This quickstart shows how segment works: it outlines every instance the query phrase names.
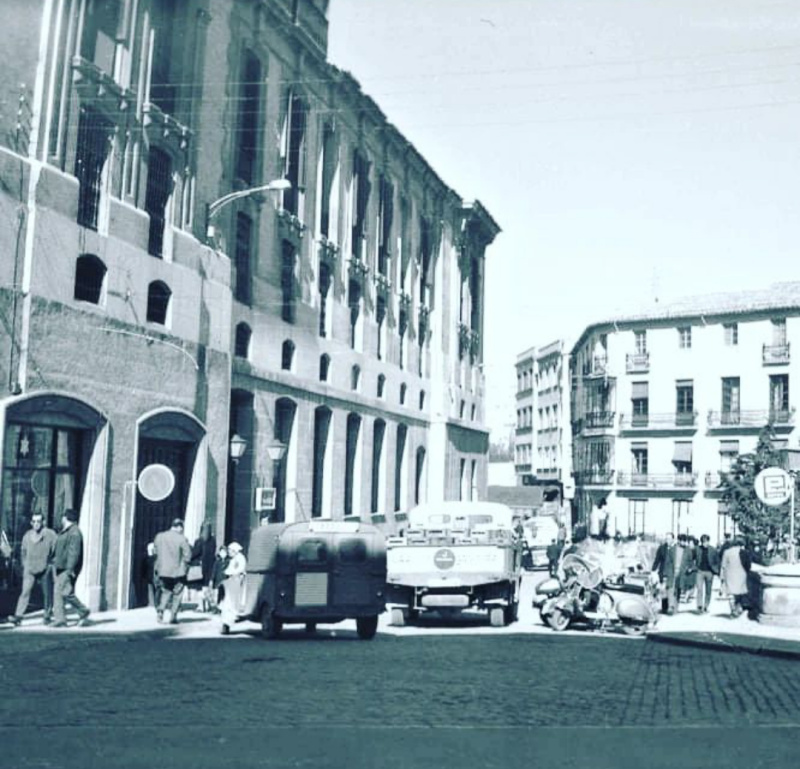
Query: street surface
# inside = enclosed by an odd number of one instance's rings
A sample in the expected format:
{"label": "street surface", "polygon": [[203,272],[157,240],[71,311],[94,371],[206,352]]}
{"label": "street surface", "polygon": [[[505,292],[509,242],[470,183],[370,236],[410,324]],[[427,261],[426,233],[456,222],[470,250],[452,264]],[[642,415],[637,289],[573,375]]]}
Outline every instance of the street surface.
{"label": "street surface", "polygon": [[[796,764],[800,732],[800,664],[792,660],[665,645],[616,635],[524,633],[525,625],[535,621],[528,607],[517,626],[497,630],[473,620],[450,627],[434,621],[424,628],[382,629],[372,642],[359,641],[351,625],[323,627],[314,637],[290,626],[277,641],[260,641],[255,624],[237,626],[230,638],[217,636],[215,624],[187,613],[178,638],[155,632],[121,634],[15,630],[0,632],[0,753],[3,767],[149,767],[456,767],[556,766],[561,767],[788,767]],[[526,594],[535,580],[527,578]]]}

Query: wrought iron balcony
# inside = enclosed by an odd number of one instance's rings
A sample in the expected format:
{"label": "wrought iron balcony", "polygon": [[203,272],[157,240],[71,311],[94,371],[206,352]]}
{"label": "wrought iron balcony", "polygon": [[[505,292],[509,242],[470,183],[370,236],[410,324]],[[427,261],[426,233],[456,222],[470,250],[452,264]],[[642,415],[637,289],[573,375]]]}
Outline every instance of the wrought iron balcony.
{"label": "wrought iron balcony", "polygon": [[326,262],[329,266],[333,266],[336,264],[339,252],[338,246],[323,236],[319,240],[319,257],[321,262]]}
{"label": "wrought iron balcony", "polygon": [[658,490],[673,489],[695,489],[697,485],[697,472],[683,473],[657,474],[645,473],[633,473],[617,472],[617,486],[654,489]]}
{"label": "wrought iron balcony", "polygon": [[614,426],[615,411],[597,411],[584,414],[582,419],[583,429],[587,429],[610,428]]}
{"label": "wrought iron balcony", "polygon": [[790,361],[790,347],[789,343],[775,345],[763,345],[762,352],[762,359],[763,365],[775,365],[788,364]]}
{"label": "wrought iron balcony", "polygon": [[667,412],[669,413],[625,414],[620,415],[620,430],[674,430],[697,429],[697,412]]}
{"label": "wrought iron balcony", "polygon": [[640,352],[638,353],[626,354],[626,373],[645,373],[649,371],[649,352]]}
{"label": "wrought iron balcony", "polygon": [[788,426],[794,423],[794,408],[789,409],[765,410],[709,411],[707,419],[707,426],[711,429],[740,428],[744,429],[753,428],[761,428],[769,422],[777,426]]}
{"label": "wrought iron balcony", "polygon": [[604,377],[609,376],[608,363],[607,355],[593,355],[590,360],[585,362],[583,367],[582,374],[584,378]]}
{"label": "wrought iron balcony", "polygon": [[610,485],[613,481],[615,472],[607,468],[601,469],[578,470],[575,474],[576,482],[583,485]]}

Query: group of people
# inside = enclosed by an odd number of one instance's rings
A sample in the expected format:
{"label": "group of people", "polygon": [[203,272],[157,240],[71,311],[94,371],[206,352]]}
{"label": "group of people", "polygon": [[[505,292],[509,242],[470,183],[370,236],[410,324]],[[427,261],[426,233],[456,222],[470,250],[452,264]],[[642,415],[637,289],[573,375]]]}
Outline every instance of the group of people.
{"label": "group of people", "polygon": [[85,625],[89,623],[90,610],[74,594],[74,586],[83,566],[83,538],[78,523],[78,513],[68,508],[62,515],[61,530],[57,533],[45,525],[42,513],[34,513],[31,518],[31,527],[22,537],[21,548],[22,586],[15,610],[9,621],[14,627],[20,626],[28,607],[34,586],[39,583],[43,596],[43,623],[55,627],[67,627],[67,607],[73,608],[78,613],[78,624]]}
{"label": "group of people", "polygon": [[708,535],[702,535],[699,540],[689,535],[679,535],[677,541],[673,533],[668,533],[656,552],[652,570],[658,574],[664,597],[666,614],[674,614],[681,602],[696,600],[696,608],[699,613],[708,613],[715,577],[719,577],[721,590],[728,598],[732,617],[739,616],[747,608],[748,584],[748,574],[753,562],[751,551],[744,539],[727,534],[719,547],[712,546]]}
{"label": "group of people", "polygon": [[219,587],[227,578],[243,576],[246,570],[246,559],[241,545],[235,542],[217,547],[211,524],[205,523],[197,540],[191,546],[184,534],[184,522],[176,517],[168,530],[159,533],[148,546],[147,573],[152,602],[155,607],[159,623],[177,624],[184,590],[188,587],[199,591],[198,609],[203,612],[218,612]]}

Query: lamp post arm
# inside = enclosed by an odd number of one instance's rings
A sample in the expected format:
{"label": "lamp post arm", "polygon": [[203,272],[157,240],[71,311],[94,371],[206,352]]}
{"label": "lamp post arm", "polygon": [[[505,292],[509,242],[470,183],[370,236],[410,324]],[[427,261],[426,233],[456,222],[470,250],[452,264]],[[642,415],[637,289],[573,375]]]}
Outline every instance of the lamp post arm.
{"label": "lamp post arm", "polygon": [[210,225],[210,220],[224,207],[235,200],[250,196],[258,193],[270,191],[282,191],[291,188],[291,181],[284,179],[278,179],[259,186],[242,190],[238,190],[227,194],[209,204],[207,208],[207,226]]}

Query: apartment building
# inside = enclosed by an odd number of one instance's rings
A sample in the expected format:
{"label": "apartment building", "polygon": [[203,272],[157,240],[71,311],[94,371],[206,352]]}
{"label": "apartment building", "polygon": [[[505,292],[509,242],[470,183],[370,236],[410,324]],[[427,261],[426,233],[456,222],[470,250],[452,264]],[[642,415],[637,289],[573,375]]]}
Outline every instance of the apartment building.
{"label": "apartment building", "polygon": [[0,595],[18,591],[17,548],[34,510],[56,526],[67,506],[79,509],[87,554],[77,591],[93,608],[137,606],[147,600],[142,565],[147,543],[177,515],[192,539],[207,520],[221,539],[245,542],[264,505],[278,521],[321,517],[372,520],[391,529],[415,501],[484,496],[489,432],[484,425],[482,358],[486,249],[500,229],[481,203],[462,200],[387,119],[354,78],[327,62],[327,0],[10,0],[6,5],[7,44],[2,54],[4,101],[15,109],[0,111],[0,241],[7,256],[0,265],[0,316],[4,324],[0,365],[7,391],[0,399],[2,527],[16,553],[0,568]]}
{"label": "apartment building", "polygon": [[766,289],[688,298],[644,314],[616,317],[587,327],[572,350],[570,363],[573,447],[577,517],[588,525],[592,510],[600,500],[607,500],[609,533],[706,533],[715,541],[733,526],[720,500],[720,473],[727,470],[738,454],[754,451],[759,431],[769,422],[774,428],[779,446],[795,445],[795,406],[790,385],[798,373],[790,345],[793,336],[800,336],[800,283],[783,283]]}
{"label": "apartment building", "polygon": [[563,340],[558,340],[540,348],[530,348],[519,355],[516,362],[517,384],[516,400],[517,418],[515,433],[515,466],[518,484],[522,485],[529,476],[541,481],[548,480],[562,482],[571,480],[571,454],[568,387],[567,376],[569,369]]}

